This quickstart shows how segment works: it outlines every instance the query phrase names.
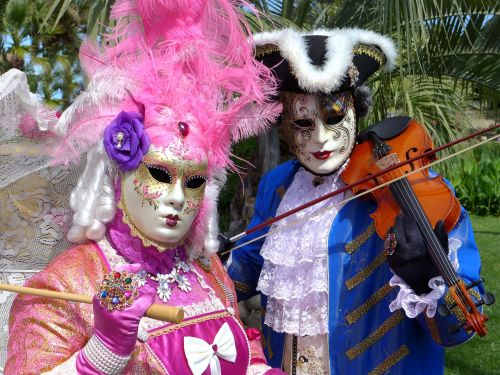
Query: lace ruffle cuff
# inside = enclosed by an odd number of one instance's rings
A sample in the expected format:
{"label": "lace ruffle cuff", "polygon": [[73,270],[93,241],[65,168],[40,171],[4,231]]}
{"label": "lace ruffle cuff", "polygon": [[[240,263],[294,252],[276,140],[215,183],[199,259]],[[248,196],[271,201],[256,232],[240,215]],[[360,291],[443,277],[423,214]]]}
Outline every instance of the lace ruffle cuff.
{"label": "lace ruffle cuff", "polygon": [[104,374],[109,375],[117,375],[122,373],[130,358],[130,356],[124,357],[118,355],[109,350],[99,338],[94,334],[83,349],[83,355],[94,368]]}
{"label": "lace ruffle cuff", "polygon": [[425,310],[428,318],[432,318],[435,315],[439,299],[444,295],[446,288],[443,278],[440,276],[430,279],[428,285],[432,289],[427,295],[417,295],[403,279],[396,275],[394,275],[389,282],[391,286],[396,286],[400,288],[396,299],[390,303],[389,308],[391,312],[401,308],[404,310],[406,315],[410,318],[415,318]]}

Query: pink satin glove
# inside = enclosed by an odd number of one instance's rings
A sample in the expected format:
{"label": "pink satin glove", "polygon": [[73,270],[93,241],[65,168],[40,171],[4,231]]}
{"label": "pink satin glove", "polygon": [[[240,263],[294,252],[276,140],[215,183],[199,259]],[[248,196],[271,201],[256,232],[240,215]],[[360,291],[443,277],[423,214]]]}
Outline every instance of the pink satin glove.
{"label": "pink satin glove", "polygon": [[155,299],[153,294],[140,294],[134,301],[133,305],[121,311],[108,311],[105,307],[101,307],[99,300],[95,296],[93,300],[94,320],[94,333],[104,344],[109,349],[114,353],[121,356],[127,356],[131,354],[135,346],[138,333],[140,320],[151,305]]}

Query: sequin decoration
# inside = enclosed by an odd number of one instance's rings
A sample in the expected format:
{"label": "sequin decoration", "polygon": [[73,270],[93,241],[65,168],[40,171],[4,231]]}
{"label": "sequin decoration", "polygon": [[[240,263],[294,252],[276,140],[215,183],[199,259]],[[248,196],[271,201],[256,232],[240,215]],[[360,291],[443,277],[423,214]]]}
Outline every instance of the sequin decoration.
{"label": "sequin decoration", "polygon": [[100,305],[109,311],[122,310],[129,306],[131,306],[134,300],[138,296],[137,285],[134,276],[126,271],[113,271],[110,273],[106,274],[98,289],[96,296],[100,301]]}
{"label": "sequin decoration", "polygon": [[396,236],[393,232],[389,232],[391,233],[388,233],[384,243],[384,249],[387,255],[390,256],[392,255],[397,247],[397,243]]}
{"label": "sequin decoration", "polygon": [[347,91],[346,92],[336,93],[332,95],[324,95],[320,96],[321,111],[321,115],[324,119],[328,118],[331,114],[346,114],[349,109],[354,109],[354,105],[353,98],[351,92]]}

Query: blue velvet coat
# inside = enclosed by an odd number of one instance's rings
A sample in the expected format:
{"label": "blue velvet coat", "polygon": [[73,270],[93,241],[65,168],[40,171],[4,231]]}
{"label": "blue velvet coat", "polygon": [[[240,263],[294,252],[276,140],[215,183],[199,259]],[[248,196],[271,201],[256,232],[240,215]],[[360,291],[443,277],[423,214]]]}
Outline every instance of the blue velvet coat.
{"label": "blue velvet coat", "polygon": [[[376,208],[376,203],[368,199],[355,199],[344,206],[333,221],[329,236],[328,257],[329,279],[329,333],[330,375],[351,374],[442,374],[444,370],[444,346],[458,345],[471,337],[462,329],[457,333],[449,334],[448,327],[458,321],[454,315],[443,317],[438,314],[431,319],[421,315],[415,319],[407,318],[402,309],[391,313],[388,307],[390,302],[395,299],[398,291],[387,284],[393,275],[387,263],[382,241],[375,232],[373,220],[370,215]],[[291,183],[300,166],[295,159],[277,167],[262,178],[256,199],[254,215],[249,227],[253,227],[274,216],[284,193]],[[260,239],[233,252],[229,273],[235,284],[240,300],[248,299],[257,293],[256,288],[263,262],[260,252],[264,239]],[[479,279],[480,259],[467,213],[462,209],[461,218],[448,236],[459,239],[462,243],[457,253],[460,266],[458,272],[466,281]],[[282,367],[285,334],[276,332],[263,324],[263,340],[265,353],[272,367]],[[265,233],[269,229],[264,229],[242,240],[246,242]],[[266,306],[266,296],[262,300],[264,313]],[[449,298],[448,292],[443,298]]]}

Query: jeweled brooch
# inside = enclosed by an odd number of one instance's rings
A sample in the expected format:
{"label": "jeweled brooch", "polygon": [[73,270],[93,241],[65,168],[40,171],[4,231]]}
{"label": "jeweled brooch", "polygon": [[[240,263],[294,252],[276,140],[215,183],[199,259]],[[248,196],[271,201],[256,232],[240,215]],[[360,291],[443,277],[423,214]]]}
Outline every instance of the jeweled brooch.
{"label": "jeweled brooch", "polygon": [[100,285],[96,296],[100,301],[100,305],[109,311],[118,310],[122,310],[132,305],[134,300],[138,295],[137,284],[133,274],[129,273],[126,271],[113,271],[105,275]]}

